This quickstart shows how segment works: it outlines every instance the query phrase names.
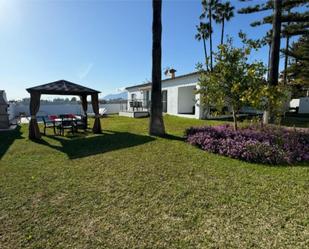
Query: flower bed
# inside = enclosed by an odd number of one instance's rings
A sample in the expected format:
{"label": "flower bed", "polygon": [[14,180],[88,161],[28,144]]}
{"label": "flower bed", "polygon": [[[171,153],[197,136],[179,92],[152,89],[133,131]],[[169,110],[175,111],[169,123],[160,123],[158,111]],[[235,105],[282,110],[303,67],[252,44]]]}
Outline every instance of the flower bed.
{"label": "flower bed", "polygon": [[195,128],[193,127],[186,130],[186,139],[188,143],[195,145],[206,151],[231,157],[250,162],[269,164],[292,164],[304,161],[309,161],[309,133],[275,127],[269,127],[259,128],[252,126],[242,128],[236,131],[229,125],[223,125],[210,127],[210,126]]}

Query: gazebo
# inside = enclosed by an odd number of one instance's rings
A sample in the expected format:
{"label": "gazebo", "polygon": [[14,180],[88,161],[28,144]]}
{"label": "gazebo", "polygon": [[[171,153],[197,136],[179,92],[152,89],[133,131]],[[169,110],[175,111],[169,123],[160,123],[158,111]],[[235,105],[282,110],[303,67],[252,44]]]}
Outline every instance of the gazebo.
{"label": "gazebo", "polygon": [[95,120],[93,128],[93,132],[97,134],[101,132],[101,126],[99,116],[100,118],[99,111],[99,104],[98,95],[100,92],[77,84],[65,80],[61,80],[53,82],[33,87],[26,89],[30,94],[31,98],[30,99],[30,111],[31,119],[29,125],[29,139],[39,139],[41,136],[36,117],[40,107],[40,98],[42,94],[57,95],[75,95],[80,96],[81,100],[82,107],[85,115],[87,116],[87,96],[90,95],[91,97],[93,110],[95,115]]}

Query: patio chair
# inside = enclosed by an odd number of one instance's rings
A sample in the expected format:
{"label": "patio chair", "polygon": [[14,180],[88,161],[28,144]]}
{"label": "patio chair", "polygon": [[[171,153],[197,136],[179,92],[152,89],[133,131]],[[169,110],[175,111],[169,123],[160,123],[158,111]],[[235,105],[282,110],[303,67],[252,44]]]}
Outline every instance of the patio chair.
{"label": "patio chair", "polygon": [[42,118],[44,125],[44,135],[46,135],[46,129],[50,128],[53,129],[55,135],[56,133],[56,129],[55,122],[53,120],[47,119],[45,118],[47,117],[42,117]]}
{"label": "patio chair", "polygon": [[60,131],[60,135],[63,135],[64,137],[64,131],[66,130],[70,130],[73,135],[76,129],[76,124],[73,118],[62,118],[62,120],[59,126],[57,127]]}
{"label": "patio chair", "polygon": [[85,116],[81,116],[80,118],[75,120],[76,128],[76,130],[80,129],[84,129],[82,130],[86,131],[88,127],[87,117]]}

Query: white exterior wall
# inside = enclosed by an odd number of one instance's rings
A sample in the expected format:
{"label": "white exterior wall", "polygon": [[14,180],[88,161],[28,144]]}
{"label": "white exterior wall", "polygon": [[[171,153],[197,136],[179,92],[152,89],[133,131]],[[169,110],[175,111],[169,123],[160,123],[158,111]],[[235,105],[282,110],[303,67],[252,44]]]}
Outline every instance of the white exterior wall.
{"label": "white exterior wall", "polygon": [[[191,75],[170,80],[162,82],[162,91],[167,90],[167,114],[193,118],[197,118],[197,119],[201,118],[202,113],[199,102],[199,94],[195,94],[195,115],[179,114],[178,102],[181,106],[188,105],[188,112],[192,111],[192,107],[193,101],[184,97],[187,95],[179,96],[179,88],[186,87],[193,87],[198,88],[198,74],[193,74],[195,75]],[[132,99],[130,94],[135,93],[137,99],[143,99],[143,95],[141,91],[138,87],[128,89],[128,100]],[[192,90],[187,90],[190,91]]]}

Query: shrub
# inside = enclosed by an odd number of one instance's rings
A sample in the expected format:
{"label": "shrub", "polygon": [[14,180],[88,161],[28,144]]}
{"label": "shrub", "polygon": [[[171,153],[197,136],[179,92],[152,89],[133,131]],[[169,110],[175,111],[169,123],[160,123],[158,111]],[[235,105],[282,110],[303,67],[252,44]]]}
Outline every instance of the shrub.
{"label": "shrub", "polygon": [[309,161],[309,133],[270,126],[260,128],[253,126],[242,128],[236,131],[230,125],[221,125],[221,126],[192,127],[186,130],[186,139],[188,143],[199,147],[203,150],[250,162],[269,164],[292,164],[304,161]]}

